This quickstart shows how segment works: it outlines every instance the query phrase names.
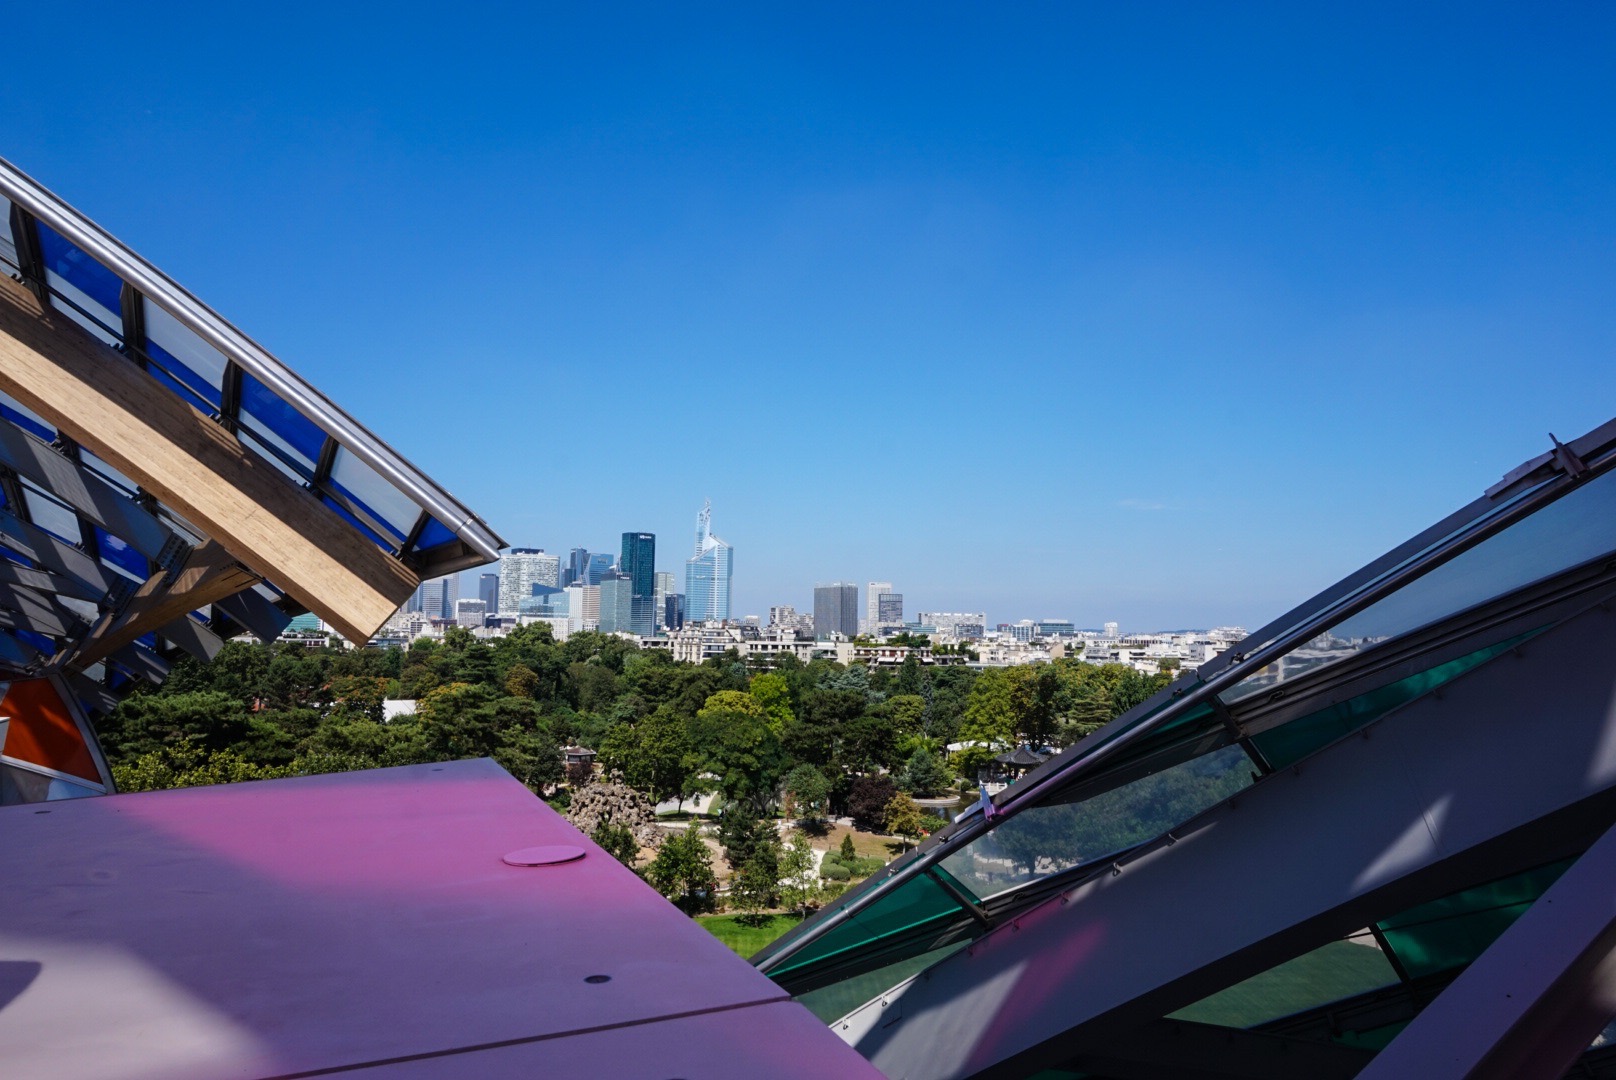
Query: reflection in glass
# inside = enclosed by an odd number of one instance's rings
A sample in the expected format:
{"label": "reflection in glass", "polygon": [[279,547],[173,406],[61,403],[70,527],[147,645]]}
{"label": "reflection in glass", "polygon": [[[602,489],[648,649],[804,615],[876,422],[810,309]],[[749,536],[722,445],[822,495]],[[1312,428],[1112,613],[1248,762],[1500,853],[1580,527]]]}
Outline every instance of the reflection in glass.
{"label": "reflection in glass", "polygon": [[346,448],[340,448],[335,455],[330,480],[339,492],[355,503],[360,509],[396,534],[396,540],[402,541],[420,513],[420,509],[414,502]]}
{"label": "reflection in glass", "polygon": [[1021,812],[943,860],[941,865],[977,897],[989,897],[1068,869],[1112,855],[1159,836],[1252,784],[1252,761],[1240,747],[1231,745],[1077,802],[1036,805]]}
{"label": "reflection in glass", "polygon": [[1276,687],[1286,681],[1333,664],[1363,650],[1616,550],[1616,535],[1608,525],[1616,516],[1616,469],[1572,489],[1567,494],[1336,625],[1222,694],[1223,700],[1233,702]]}

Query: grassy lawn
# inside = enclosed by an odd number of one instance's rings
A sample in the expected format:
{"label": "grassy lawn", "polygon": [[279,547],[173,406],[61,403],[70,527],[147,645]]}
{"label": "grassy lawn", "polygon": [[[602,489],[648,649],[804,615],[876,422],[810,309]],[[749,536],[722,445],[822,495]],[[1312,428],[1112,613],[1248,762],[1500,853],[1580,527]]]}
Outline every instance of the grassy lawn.
{"label": "grassy lawn", "polygon": [[697,916],[696,921],[726,945],[743,957],[749,957],[763,947],[795,926],[801,920],[795,915],[770,915],[760,926],[748,926],[738,921],[740,917],[735,915]]}

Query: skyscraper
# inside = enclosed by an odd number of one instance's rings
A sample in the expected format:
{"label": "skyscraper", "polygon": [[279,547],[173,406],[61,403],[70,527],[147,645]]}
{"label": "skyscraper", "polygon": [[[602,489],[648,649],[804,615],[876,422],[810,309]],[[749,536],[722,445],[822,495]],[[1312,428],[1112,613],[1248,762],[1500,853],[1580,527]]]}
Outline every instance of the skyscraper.
{"label": "skyscraper", "polygon": [[654,576],[654,604],[656,627],[659,630],[668,628],[666,601],[668,596],[675,594],[677,586],[674,575],[669,572],[657,572]]}
{"label": "skyscraper", "polygon": [[892,592],[893,586],[891,582],[870,581],[866,586],[866,609],[863,624],[864,629],[873,633],[880,627],[879,608],[879,597],[883,594]]}
{"label": "skyscraper", "polygon": [[903,610],[904,602],[902,594],[890,591],[880,595],[875,622],[871,629],[877,631],[901,627],[904,622]]}
{"label": "skyscraper", "polygon": [[643,637],[654,634],[657,620],[654,608],[655,596],[655,535],[647,532],[624,532],[621,539],[620,572],[628,576],[632,584],[632,612],[630,625],[623,628]]}
{"label": "skyscraper", "polygon": [[730,619],[730,590],[732,571],[732,547],[712,534],[710,527],[711,503],[707,500],[698,515],[695,554],[686,564],[686,586],[685,619],[689,622],[722,622]]}
{"label": "skyscraper", "polygon": [[535,584],[559,588],[560,556],[546,555],[542,549],[514,548],[500,559],[498,606],[499,614],[517,614],[521,601],[532,595],[531,587]]}
{"label": "skyscraper", "polygon": [[458,573],[422,582],[417,593],[420,600],[418,610],[431,619],[454,619],[458,597]]}
{"label": "skyscraper", "polygon": [[582,583],[590,585],[598,585],[605,574],[611,571],[613,567],[613,560],[611,555],[607,553],[590,553],[587,557],[585,573]]}
{"label": "skyscraper", "polygon": [[828,585],[816,586],[814,592],[814,634],[817,639],[827,639],[838,633],[847,638],[856,636],[858,629],[858,587],[855,583],[838,582]]}
{"label": "skyscraper", "polygon": [[561,586],[564,588],[573,584],[588,584],[588,570],[590,555],[586,548],[572,548],[562,571]]}
{"label": "skyscraper", "polygon": [[599,597],[599,630],[604,633],[625,632],[636,632],[633,627],[633,583],[630,575],[616,571],[608,573],[602,578],[598,587]]}
{"label": "skyscraper", "polygon": [[482,573],[479,578],[478,598],[485,604],[485,613],[496,613],[498,609],[499,583],[499,575],[495,573]]}

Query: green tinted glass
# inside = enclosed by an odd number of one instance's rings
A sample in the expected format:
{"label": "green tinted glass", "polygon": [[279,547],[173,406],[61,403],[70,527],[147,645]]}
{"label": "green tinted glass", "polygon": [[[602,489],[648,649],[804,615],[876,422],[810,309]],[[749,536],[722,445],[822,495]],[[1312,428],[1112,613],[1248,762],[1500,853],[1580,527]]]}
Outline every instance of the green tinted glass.
{"label": "green tinted glass", "polygon": [[1398,983],[1396,972],[1368,934],[1343,941],[1336,941],[1252,977],[1172,1014],[1172,1018],[1229,1027],[1247,1028],[1322,1005]]}
{"label": "green tinted glass", "polygon": [[1482,953],[1568,868],[1573,860],[1564,860],[1411,908],[1378,924],[1386,941],[1409,975],[1416,978],[1466,965]]}
{"label": "green tinted glass", "polygon": [[976,896],[988,897],[1068,869],[1106,857],[1156,837],[1253,783],[1253,762],[1239,746],[1229,746],[1077,802],[1038,805],[1021,812],[944,859],[941,865]]}
{"label": "green tinted glass", "polygon": [[1300,718],[1253,737],[1252,741],[1275,769],[1284,768],[1400,706],[1437,688],[1508,650],[1539,631],[1535,630],[1469,654]]}
{"label": "green tinted glass", "polygon": [[967,917],[964,910],[944,889],[928,876],[921,875],[910,879],[875,901],[871,905],[808,944],[771,974],[781,976],[811,964],[871,945],[882,939],[934,924],[940,930],[956,920]]}

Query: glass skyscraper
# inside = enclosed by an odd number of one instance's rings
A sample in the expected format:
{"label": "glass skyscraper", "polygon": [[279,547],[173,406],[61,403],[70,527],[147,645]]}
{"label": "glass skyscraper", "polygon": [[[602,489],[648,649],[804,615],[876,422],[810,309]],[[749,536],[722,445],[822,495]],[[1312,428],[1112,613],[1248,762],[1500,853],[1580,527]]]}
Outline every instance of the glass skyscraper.
{"label": "glass skyscraper", "polygon": [[655,633],[657,619],[655,611],[655,535],[647,532],[623,532],[621,541],[620,571],[630,578],[632,585],[632,612],[629,629],[637,635],[650,636]]}
{"label": "glass skyscraper", "polygon": [[710,526],[711,504],[709,499],[698,515],[695,555],[686,563],[685,622],[722,622],[730,619],[730,593],[733,548],[712,534]]}

